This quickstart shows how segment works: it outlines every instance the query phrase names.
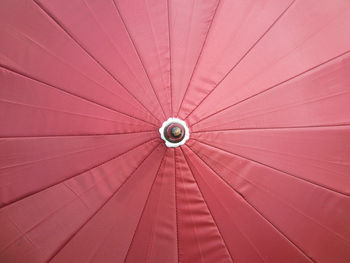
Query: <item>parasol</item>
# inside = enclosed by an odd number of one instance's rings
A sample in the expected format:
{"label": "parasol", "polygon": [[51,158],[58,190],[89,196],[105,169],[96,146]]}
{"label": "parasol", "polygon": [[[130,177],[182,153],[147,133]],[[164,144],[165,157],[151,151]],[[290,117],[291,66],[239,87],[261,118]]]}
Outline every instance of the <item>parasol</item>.
{"label": "parasol", "polygon": [[1,0],[0,8],[0,262],[181,262],[290,263],[313,262],[350,263],[350,2],[346,0],[202,0]]}

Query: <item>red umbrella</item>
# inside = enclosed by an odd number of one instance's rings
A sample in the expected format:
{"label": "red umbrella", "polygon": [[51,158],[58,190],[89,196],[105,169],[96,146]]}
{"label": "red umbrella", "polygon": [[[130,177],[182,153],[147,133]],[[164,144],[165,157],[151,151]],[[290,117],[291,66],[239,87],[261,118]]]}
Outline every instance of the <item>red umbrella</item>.
{"label": "red umbrella", "polygon": [[0,8],[0,262],[186,262],[283,263],[315,262],[350,263],[350,2],[346,0],[201,0],[1,0]]}

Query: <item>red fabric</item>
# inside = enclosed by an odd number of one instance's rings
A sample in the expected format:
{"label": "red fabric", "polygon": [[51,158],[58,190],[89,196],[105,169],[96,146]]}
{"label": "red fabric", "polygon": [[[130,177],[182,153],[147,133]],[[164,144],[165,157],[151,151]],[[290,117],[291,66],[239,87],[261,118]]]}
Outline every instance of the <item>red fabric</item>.
{"label": "red fabric", "polygon": [[[348,0],[218,0],[206,1],[184,0],[68,0],[1,0],[0,5],[0,262],[160,262],[303,263],[350,263],[350,5]],[[157,131],[170,116],[185,120],[190,130],[190,139],[179,148],[167,148]]]}

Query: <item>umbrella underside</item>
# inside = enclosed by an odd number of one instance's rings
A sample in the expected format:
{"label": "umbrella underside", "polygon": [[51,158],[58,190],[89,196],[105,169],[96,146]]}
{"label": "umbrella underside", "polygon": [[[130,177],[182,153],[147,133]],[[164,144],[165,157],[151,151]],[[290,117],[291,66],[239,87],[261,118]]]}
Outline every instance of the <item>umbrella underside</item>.
{"label": "umbrella underside", "polygon": [[346,0],[218,0],[206,1],[184,0],[1,0],[0,5],[0,262],[182,262],[287,263],[311,262],[350,263],[350,2]]}

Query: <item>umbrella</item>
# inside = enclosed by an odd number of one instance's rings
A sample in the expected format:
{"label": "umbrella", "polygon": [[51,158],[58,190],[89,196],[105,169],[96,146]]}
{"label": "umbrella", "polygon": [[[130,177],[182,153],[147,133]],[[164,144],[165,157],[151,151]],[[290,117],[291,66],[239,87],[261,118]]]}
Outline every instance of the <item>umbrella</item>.
{"label": "umbrella", "polygon": [[350,2],[345,0],[117,0],[1,0],[0,8],[0,262],[188,262],[283,263],[317,262],[350,263]]}

